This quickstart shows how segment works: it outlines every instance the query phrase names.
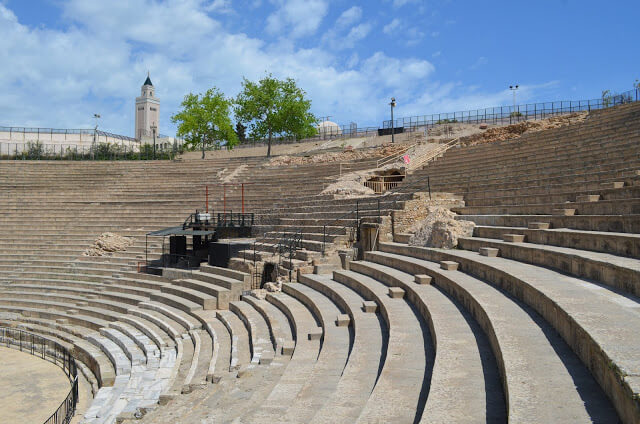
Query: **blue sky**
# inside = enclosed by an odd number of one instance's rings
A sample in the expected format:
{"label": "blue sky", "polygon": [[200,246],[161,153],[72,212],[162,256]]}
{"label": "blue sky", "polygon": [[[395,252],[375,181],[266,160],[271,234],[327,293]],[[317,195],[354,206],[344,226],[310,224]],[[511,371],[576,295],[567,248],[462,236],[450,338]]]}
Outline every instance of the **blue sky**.
{"label": "blue sky", "polygon": [[169,117],[178,110],[183,95],[216,86],[229,96],[237,94],[243,76],[256,80],[269,71],[278,77],[294,77],[309,94],[316,116],[327,116],[341,124],[356,122],[361,126],[378,126],[387,117],[389,97],[397,97],[396,117],[511,104],[510,84],[519,84],[518,103],[526,102],[597,98],[604,89],[619,91],[629,90],[640,76],[640,1],[539,0],[535,1],[378,0],[355,2],[336,0],[0,0],[0,125],[69,128],[91,128],[93,113],[101,113],[101,129],[132,136],[134,123],[134,102],[148,69],[161,101],[160,133],[173,134],[176,130]]}

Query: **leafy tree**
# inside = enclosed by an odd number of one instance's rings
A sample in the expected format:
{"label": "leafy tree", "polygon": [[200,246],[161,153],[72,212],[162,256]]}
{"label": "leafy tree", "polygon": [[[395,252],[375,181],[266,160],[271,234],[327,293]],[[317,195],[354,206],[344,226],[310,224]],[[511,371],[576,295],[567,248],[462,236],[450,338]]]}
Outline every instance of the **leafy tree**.
{"label": "leafy tree", "polygon": [[214,145],[217,149],[223,145],[230,150],[238,141],[230,118],[231,100],[227,99],[215,86],[203,94],[187,94],[181,104],[182,110],[171,118],[173,123],[178,123],[177,136],[185,138],[185,144],[193,148],[201,145],[204,157],[205,145]]}
{"label": "leafy tree", "polygon": [[236,98],[235,115],[242,124],[248,124],[251,131],[251,136],[258,139],[268,137],[268,145],[267,156],[270,156],[273,135],[281,135],[298,139],[309,137],[315,134],[316,130],[314,124],[318,121],[310,111],[311,101],[305,98],[306,93],[299,87],[293,79],[278,80],[269,74],[256,83],[243,78],[242,91]]}
{"label": "leafy tree", "polygon": [[241,123],[242,122],[236,122],[235,132],[240,143],[242,143],[246,141],[246,126]]}

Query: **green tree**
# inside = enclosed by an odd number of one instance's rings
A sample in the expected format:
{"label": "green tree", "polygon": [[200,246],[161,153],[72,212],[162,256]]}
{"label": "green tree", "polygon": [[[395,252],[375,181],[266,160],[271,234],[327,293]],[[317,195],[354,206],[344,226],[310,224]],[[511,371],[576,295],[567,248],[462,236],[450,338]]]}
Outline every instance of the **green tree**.
{"label": "green tree", "polygon": [[185,96],[181,105],[183,110],[171,117],[173,123],[178,123],[177,136],[185,138],[185,144],[193,149],[202,145],[203,159],[206,145],[214,145],[217,149],[224,145],[228,150],[237,144],[238,140],[231,121],[230,114],[232,102],[223,95],[218,89],[214,87],[199,95],[190,93]]}
{"label": "green tree", "polygon": [[246,141],[246,126],[241,123],[242,122],[238,122],[236,123],[235,132],[236,134],[240,143],[242,143]]}
{"label": "green tree", "polygon": [[316,133],[315,124],[317,120],[310,111],[311,101],[305,98],[306,94],[296,83],[293,79],[278,80],[269,74],[256,83],[243,78],[242,91],[236,98],[235,115],[239,121],[249,126],[253,139],[268,138],[268,145],[267,156],[270,156],[273,135],[279,135],[299,139],[312,136]]}

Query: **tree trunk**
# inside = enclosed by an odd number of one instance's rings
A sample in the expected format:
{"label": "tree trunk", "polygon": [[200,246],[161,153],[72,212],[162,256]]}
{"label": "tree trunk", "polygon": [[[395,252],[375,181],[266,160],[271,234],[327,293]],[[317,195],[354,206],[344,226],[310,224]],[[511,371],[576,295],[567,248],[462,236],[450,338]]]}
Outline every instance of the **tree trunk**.
{"label": "tree trunk", "polygon": [[267,157],[270,157],[271,153],[272,134],[272,130],[270,128],[269,131],[268,144]]}

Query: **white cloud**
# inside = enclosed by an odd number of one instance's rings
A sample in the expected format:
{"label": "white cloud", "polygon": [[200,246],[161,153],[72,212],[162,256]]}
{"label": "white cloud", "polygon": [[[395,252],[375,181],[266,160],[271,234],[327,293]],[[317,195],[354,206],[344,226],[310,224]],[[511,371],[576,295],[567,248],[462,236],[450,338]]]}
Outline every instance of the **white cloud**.
{"label": "white cloud", "polygon": [[352,28],[347,35],[343,40],[344,47],[348,48],[352,48],[357,42],[365,38],[370,32],[372,28],[372,24],[368,23],[362,23]]}
{"label": "white cloud", "polygon": [[486,57],[482,56],[481,55],[470,67],[470,69],[473,70],[477,69],[487,64],[488,63],[488,59]]}
{"label": "white cloud", "polygon": [[[269,71],[279,78],[294,77],[313,101],[313,110],[318,116],[331,115],[340,123],[354,121],[361,125],[378,125],[386,118],[388,98],[395,95],[399,101],[398,116],[472,107],[477,103],[483,106],[503,98],[505,93],[468,92],[462,84],[438,84],[432,80],[436,69],[428,60],[409,57],[395,57],[382,52],[370,53],[334,50],[328,41],[312,47],[300,48],[294,40],[281,37],[276,43],[229,30],[206,12],[213,2],[201,0],[112,0],[108,3],[73,0],[62,3],[64,29],[32,28],[21,24],[16,17],[0,0],[0,63],[7,64],[0,73],[0,125],[35,126],[65,128],[87,128],[91,126],[93,112],[102,114],[100,126],[106,130],[126,135],[133,134],[134,102],[148,69],[161,102],[160,132],[171,135],[175,130],[169,119],[178,109],[183,96],[189,92],[202,92],[215,85],[230,97],[238,92],[243,76],[255,80]],[[342,44],[354,44],[368,36],[376,23],[367,21],[358,24],[360,18],[338,32]],[[518,96],[524,100],[535,88],[523,84]],[[295,31],[291,20],[285,32]]]}
{"label": "white cloud", "polygon": [[231,13],[233,12],[232,4],[230,0],[213,0],[209,5],[204,8],[206,11],[224,14]]}
{"label": "white cloud", "polygon": [[383,27],[383,33],[388,34],[392,34],[395,30],[399,28],[401,22],[398,18],[394,18],[391,22]]}
{"label": "white cloud", "polygon": [[419,0],[393,0],[393,3],[394,7],[401,7],[408,4],[414,3],[418,3],[421,1]]}
{"label": "white cloud", "polygon": [[362,15],[362,10],[359,6],[354,6],[344,11],[341,15],[340,15],[336,21],[335,28],[344,28],[349,26],[357,22],[361,19]]}
{"label": "white cloud", "polygon": [[271,34],[278,35],[289,34],[290,37],[297,38],[313,35],[317,30],[328,10],[328,5],[325,1],[319,0],[276,0],[277,10],[267,17],[267,31]]}

